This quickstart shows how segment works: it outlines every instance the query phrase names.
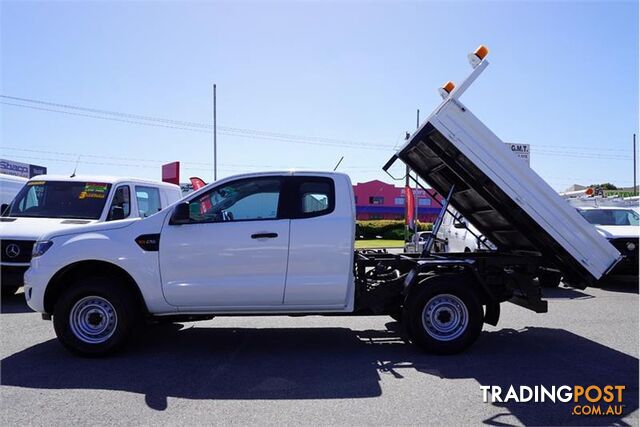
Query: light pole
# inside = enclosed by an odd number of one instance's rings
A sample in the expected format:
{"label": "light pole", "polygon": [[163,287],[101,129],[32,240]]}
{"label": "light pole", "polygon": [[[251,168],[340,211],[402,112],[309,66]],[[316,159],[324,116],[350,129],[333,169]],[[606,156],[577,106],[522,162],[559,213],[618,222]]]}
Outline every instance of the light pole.
{"label": "light pole", "polygon": [[217,107],[216,102],[216,84],[213,84],[213,158],[214,162],[213,166],[214,178],[214,182],[217,181],[217,127],[216,112],[217,114],[216,107]]}
{"label": "light pole", "polygon": [[634,132],[633,137],[633,193],[635,197],[637,195],[637,191],[636,172],[637,174],[636,167],[636,135]]}

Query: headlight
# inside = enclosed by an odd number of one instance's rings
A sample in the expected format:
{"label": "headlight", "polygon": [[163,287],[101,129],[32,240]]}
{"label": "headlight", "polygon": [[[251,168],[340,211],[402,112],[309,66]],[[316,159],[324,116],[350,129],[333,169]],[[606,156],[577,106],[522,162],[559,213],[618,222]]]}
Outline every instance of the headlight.
{"label": "headlight", "polygon": [[53,242],[49,240],[45,240],[47,241],[38,241],[34,244],[32,252],[32,258],[38,257],[44,254],[53,244]]}
{"label": "headlight", "polygon": [[636,248],[636,244],[632,242],[628,242],[626,245],[627,250],[630,251],[634,251]]}

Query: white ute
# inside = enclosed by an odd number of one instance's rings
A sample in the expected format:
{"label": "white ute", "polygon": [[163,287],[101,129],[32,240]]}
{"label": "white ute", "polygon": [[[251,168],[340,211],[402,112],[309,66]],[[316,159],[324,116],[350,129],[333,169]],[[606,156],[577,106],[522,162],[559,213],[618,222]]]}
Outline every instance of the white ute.
{"label": "white ute", "polygon": [[621,206],[588,206],[584,205],[577,208],[579,213],[590,223],[594,225],[599,232],[615,247],[626,257],[611,271],[611,275],[628,276],[636,281],[639,273],[640,233],[640,216],[637,210],[633,208]]}
{"label": "white ute", "polygon": [[40,236],[50,232],[66,230],[93,223],[114,221],[129,218],[142,218],[152,215],[182,197],[179,186],[162,182],[121,177],[89,176],[76,176],[72,178],[65,176],[41,175],[24,181],[22,188],[9,205],[3,205],[2,209],[3,215],[0,219],[0,233],[1,287],[3,296],[12,295],[23,283],[23,275],[29,266],[33,245]]}
{"label": "white ute", "polygon": [[489,241],[470,223],[453,209],[449,208],[444,214],[441,225],[438,231],[434,248],[436,252],[473,252],[483,250],[494,250],[497,248]]}
{"label": "white ute", "polygon": [[25,275],[25,296],[30,307],[52,321],[59,340],[68,349],[81,355],[104,356],[122,347],[140,320],[184,321],[239,314],[325,315],[389,315],[402,322],[409,340],[427,351],[443,354],[460,352],[479,337],[483,323],[497,324],[502,302],[508,301],[540,313],[548,311],[535,278],[539,266],[553,264],[576,286],[585,286],[603,277],[621,258],[618,251],[529,168],[523,169],[507,147],[457,99],[487,64],[482,51],[476,51],[472,74],[459,88],[445,95],[444,101],[385,166],[385,171],[399,158],[441,194],[448,194],[448,201],[496,244],[497,251],[444,254],[393,254],[354,250],[355,230],[354,194],[349,176],[339,173],[307,172],[276,172],[233,176],[208,185],[154,216],[136,221],[118,221],[47,233],[35,244],[30,268]]}

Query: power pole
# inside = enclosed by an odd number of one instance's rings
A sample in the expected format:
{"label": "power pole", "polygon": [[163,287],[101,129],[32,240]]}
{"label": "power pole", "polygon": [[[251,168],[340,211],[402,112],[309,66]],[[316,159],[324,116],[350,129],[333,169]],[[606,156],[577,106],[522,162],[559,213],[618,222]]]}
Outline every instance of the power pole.
{"label": "power pole", "polygon": [[[414,242],[417,249],[418,241],[418,222],[419,202],[419,198],[414,197],[414,219],[413,230],[414,234],[413,236]],[[421,110],[417,109],[416,122],[416,129],[419,129],[420,123],[420,111]],[[418,184],[418,175],[416,171],[415,181],[416,179],[416,191],[419,187]]]}
{"label": "power pole", "polygon": [[214,177],[214,182],[217,181],[217,127],[216,112],[217,114],[216,107],[217,107],[216,102],[216,83],[213,86],[213,151],[214,163],[213,167]]}
{"label": "power pole", "polygon": [[[410,169],[408,165],[406,165],[405,174],[405,218],[406,224],[404,228],[404,242],[407,243],[409,235],[410,224],[408,220],[409,216],[408,205],[408,201],[409,195],[407,192],[408,189],[410,192],[410,187],[409,185],[410,181],[409,177]],[[409,140],[410,136],[409,132],[406,131],[405,140]]]}
{"label": "power pole", "polygon": [[[417,234],[418,206],[418,200],[413,196],[414,203],[412,215],[413,217],[413,224],[407,221],[405,228],[405,242],[408,241],[409,233],[413,230],[413,235],[412,239],[416,245],[417,243]],[[408,192],[411,192],[410,179],[410,169],[407,164],[405,172],[405,213],[408,219],[409,214],[408,209],[408,200],[409,196]],[[419,127],[419,109],[417,109],[416,124],[416,129],[420,128]],[[406,138],[408,140],[410,136],[407,131]],[[417,173],[416,176],[416,189],[418,188],[417,181]]]}
{"label": "power pole", "polygon": [[637,173],[636,168],[636,135],[634,132],[633,137],[633,193],[635,197],[637,195],[637,191],[636,174]]}

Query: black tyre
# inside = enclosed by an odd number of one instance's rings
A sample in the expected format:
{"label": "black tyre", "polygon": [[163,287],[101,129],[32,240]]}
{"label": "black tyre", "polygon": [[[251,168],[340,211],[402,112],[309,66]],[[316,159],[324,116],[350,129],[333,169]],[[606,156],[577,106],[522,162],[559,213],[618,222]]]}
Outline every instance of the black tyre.
{"label": "black tyre", "polygon": [[134,294],[119,284],[117,280],[106,277],[90,277],[81,279],[72,284],[60,297],[55,306],[53,318],[54,329],[59,340],[69,351],[83,356],[98,357],[111,354],[121,349],[126,343],[139,317],[139,309]]}
{"label": "black tyre", "polygon": [[19,287],[15,286],[3,286],[1,287],[0,288],[1,292],[1,296],[6,298],[12,296],[18,291]]}
{"label": "black tyre", "polygon": [[452,354],[464,350],[476,341],[482,329],[483,319],[483,309],[473,288],[473,282],[461,276],[435,276],[425,280],[420,284],[420,288],[411,293],[406,301],[404,315],[406,327],[411,341],[426,351],[437,354]]}
{"label": "black tyre", "polygon": [[561,282],[562,277],[561,273],[557,272],[549,271],[540,271],[538,275],[538,280],[541,287],[548,288],[554,288],[559,286]]}

